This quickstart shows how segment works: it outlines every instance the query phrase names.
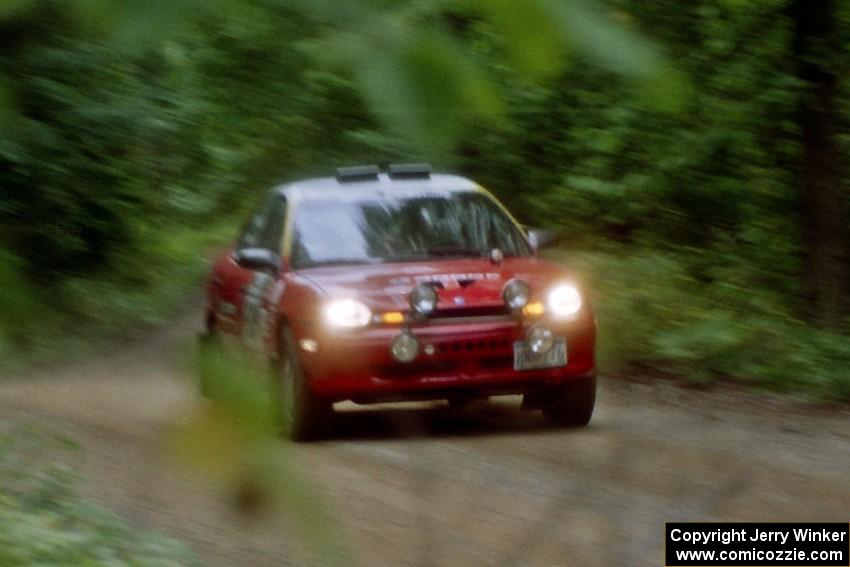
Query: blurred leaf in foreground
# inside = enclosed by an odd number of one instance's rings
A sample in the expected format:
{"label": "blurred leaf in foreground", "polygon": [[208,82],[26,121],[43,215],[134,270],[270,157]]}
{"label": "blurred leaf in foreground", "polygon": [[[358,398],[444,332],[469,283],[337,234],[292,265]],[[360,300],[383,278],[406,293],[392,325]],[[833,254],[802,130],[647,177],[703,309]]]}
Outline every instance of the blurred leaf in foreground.
{"label": "blurred leaf in foreground", "polygon": [[608,70],[620,75],[636,79],[643,88],[648,100],[661,110],[679,111],[686,100],[687,83],[683,75],[677,71],[670,60],[662,54],[656,45],[626,25],[625,21],[618,21],[595,5],[583,0],[538,0],[545,5],[552,19],[562,32],[564,40],[577,51],[591,61]]}
{"label": "blurred leaf in foreground", "polygon": [[508,59],[518,74],[534,79],[540,79],[552,76],[563,68],[566,44],[545,5],[537,0],[518,2],[514,0],[470,0],[469,5],[488,19],[499,33],[500,40],[504,43]]}
{"label": "blurred leaf in foreground", "polygon": [[78,23],[92,32],[102,33],[118,48],[131,52],[143,51],[152,47],[171,37],[197,20],[198,16],[204,13],[226,8],[231,4],[231,0],[171,0],[153,3],[148,0],[75,0],[72,5]]}
{"label": "blurred leaf in foreground", "polygon": [[34,4],[34,0],[3,0],[0,4],[0,21],[14,16],[24,10],[30,7]]}
{"label": "blurred leaf in foreground", "polygon": [[[447,157],[470,128],[505,117],[505,92],[494,83],[473,44],[468,43],[464,32],[456,33],[443,25],[448,7],[439,3],[408,2],[381,8],[374,2],[356,2],[342,11],[353,14],[349,22],[328,10],[328,1],[310,13],[343,32],[328,39],[327,53],[341,54],[358,76],[360,88],[374,113],[389,127],[410,141],[422,152],[440,159]],[[460,5],[456,17],[469,23],[485,22],[492,28],[500,52],[514,74],[534,82],[548,82],[564,70],[568,52],[577,52],[587,61],[613,73],[634,79],[646,99],[653,107],[666,111],[679,111],[686,100],[687,82],[655,45],[614,15],[582,0],[530,0],[524,3],[505,0],[469,0]]]}
{"label": "blurred leaf in foreground", "polygon": [[232,496],[235,508],[246,515],[278,510],[293,523],[313,552],[316,565],[355,565],[343,543],[339,533],[323,503],[293,462],[291,447],[278,436],[278,408],[275,402],[272,375],[261,361],[235,349],[228,349],[213,341],[202,344],[195,361],[195,372],[209,398],[184,420],[171,436],[170,445],[173,455],[180,461],[223,485]]}
{"label": "blurred leaf in foreground", "polygon": [[467,127],[478,119],[486,119],[498,116],[502,110],[500,100],[492,84],[469,59],[457,43],[445,35],[428,31],[414,33],[404,39],[402,45],[380,51],[370,50],[361,67],[359,76],[363,90],[375,113],[389,125],[412,140],[420,147],[429,149],[432,156],[443,158],[448,157],[453,143]]}

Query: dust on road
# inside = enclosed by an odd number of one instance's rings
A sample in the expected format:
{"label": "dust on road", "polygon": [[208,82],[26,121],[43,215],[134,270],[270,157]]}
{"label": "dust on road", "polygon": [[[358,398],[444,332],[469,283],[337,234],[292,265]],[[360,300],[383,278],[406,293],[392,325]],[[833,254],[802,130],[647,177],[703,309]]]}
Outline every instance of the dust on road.
{"label": "dust on road", "polygon": [[[665,521],[847,521],[850,510],[850,411],[846,408],[814,408],[765,396],[727,390],[708,392],[684,389],[665,383],[610,382],[602,379],[597,413],[588,429],[564,431],[549,429],[538,415],[518,411],[518,398],[501,399],[458,413],[431,403],[366,411],[347,405],[337,419],[334,439],[290,448],[288,453],[335,520],[339,536],[361,565],[661,565],[661,537]],[[180,359],[191,344],[195,318],[190,318],[145,342],[98,361],[0,385],[0,410],[5,417],[35,420],[80,442],[86,495],[140,526],[175,536],[189,544],[207,565],[303,565],[313,561],[291,514],[246,517],[237,511],[230,491],[174,464],[164,449],[164,434],[200,403]]]}

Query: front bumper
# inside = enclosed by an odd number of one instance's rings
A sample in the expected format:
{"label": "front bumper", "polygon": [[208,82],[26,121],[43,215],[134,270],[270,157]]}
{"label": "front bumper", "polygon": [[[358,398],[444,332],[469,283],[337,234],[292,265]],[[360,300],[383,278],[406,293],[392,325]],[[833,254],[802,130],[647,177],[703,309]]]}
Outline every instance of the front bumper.
{"label": "front bumper", "polygon": [[[489,395],[519,393],[535,391],[570,380],[587,376],[595,372],[595,321],[589,316],[568,323],[543,321],[557,335],[567,338],[568,364],[564,367],[516,372],[513,367],[513,342],[523,339],[532,323],[507,317],[501,320],[457,323],[427,323],[413,326],[410,330],[420,342],[420,350],[416,359],[406,364],[395,361],[390,354],[390,343],[401,331],[401,327],[377,327],[344,334],[318,335],[306,329],[298,337],[316,339],[320,348],[315,352],[300,351],[301,361],[314,393],[334,401],[351,400],[362,403],[443,398],[455,395]],[[424,348],[430,344],[434,354],[427,355]]]}

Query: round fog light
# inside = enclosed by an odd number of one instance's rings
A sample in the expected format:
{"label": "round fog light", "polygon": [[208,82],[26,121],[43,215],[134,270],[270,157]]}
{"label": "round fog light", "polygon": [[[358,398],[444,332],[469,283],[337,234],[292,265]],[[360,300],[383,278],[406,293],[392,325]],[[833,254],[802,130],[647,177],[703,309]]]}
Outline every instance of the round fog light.
{"label": "round fog light", "polygon": [[553,347],[554,339],[552,331],[546,327],[542,326],[535,326],[528,331],[527,338],[527,342],[533,353],[544,353],[548,351]]}
{"label": "round fog light", "polygon": [[395,338],[391,346],[391,354],[398,362],[406,363],[411,361],[416,358],[419,350],[419,344],[416,338],[410,332],[404,332]]}

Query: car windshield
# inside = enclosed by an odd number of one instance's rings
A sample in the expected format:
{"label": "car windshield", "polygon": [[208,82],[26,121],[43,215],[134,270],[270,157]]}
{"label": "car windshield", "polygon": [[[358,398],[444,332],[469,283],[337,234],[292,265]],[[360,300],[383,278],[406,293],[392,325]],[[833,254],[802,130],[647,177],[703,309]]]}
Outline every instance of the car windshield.
{"label": "car windshield", "polygon": [[292,266],[297,269],[321,265],[413,261],[434,258],[457,258],[487,256],[494,249],[500,249],[505,256],[530,255],[530,249],[517,227],[491,198],[481,193],[464,192],[434,195],[426,194],[370,197],[359,200],[316,198],[302,202],[295,210]]}

